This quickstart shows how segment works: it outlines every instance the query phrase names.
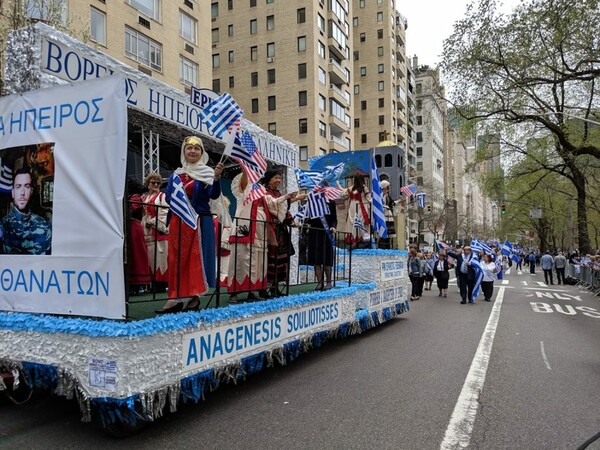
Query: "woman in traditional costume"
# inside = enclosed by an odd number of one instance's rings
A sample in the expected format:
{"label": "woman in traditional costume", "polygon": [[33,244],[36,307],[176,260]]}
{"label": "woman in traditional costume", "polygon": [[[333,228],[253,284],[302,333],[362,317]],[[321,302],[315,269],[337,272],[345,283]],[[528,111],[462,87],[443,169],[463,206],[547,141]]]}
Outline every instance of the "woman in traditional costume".
{"label": "woman in traditional costume", "polygon": [[[182,166],[171,175],[166,192],[166,199],[170,207],[169,218],[169,252],[168,256],[169,278],[169,299],[162,309],[155,311],[159,314],[182,311],[184,304],[177,300],[183,297],[192,297],[184,310],[198,310],[200,303],[200,296],[206,292],[209,287],[216,287],[216,245],[213,219],[210,213],[209,200],[218,198],[221,194],[220,178],[224,164],[218,163],[214,170],[206,165],[209,158],[200,139],[195,136],[186,137],[182,145],[180,158]],[[195,212],[199,214],[196,230],[180,217],[187,215],[183,212],[186,208],[186,199]]]}
{"label": "woman in traditional costume", "polygon": [[162,181],[162,177],[157,173],[151,173],[146,178],[144,184],[148,191],[142,195],[143,207],[142,227],[143,227],[150,269],[153,274],[155,287],[161,287],[163,292],[168,282],[167,267],[168,269],[168,236],[167,217],[169,208],[165,194],[160,191]]}
{"label": "woman in traditional costume", "polygon": [[[371,222],[371,193],[366,185],[364,176],[356,174],[353,179],[353,185],[343,190],[339,196],[345,200],[345,219],[343,232],[347,233],[345,239],[346,243],[355,245],[366,238],[370,239],[369,233]],[[356,226],[358,221],[363,227]]]}
{"label": "woman in traditional costume", "polygon": [[309,227],[307,235],[307,247],[308,253],[307,260],[308,264],[314,266],[315,276],[317,282],[316,291],[328,290],[332,288],[332,268],[334,260],[335,242],[335,236],[337,224],[336,203],[332,199],[328,203],[329,213],[323,218],[312,218],[307,220]]}

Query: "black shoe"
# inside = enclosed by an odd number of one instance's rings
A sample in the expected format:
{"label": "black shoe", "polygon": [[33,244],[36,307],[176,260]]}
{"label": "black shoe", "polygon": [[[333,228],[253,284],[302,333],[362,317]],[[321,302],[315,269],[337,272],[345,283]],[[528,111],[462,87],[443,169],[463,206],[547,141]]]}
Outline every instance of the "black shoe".
{"label": "black shoe", "polygon": [[248,295],[247,300],[250,301],[261,301],[265,300],[265,299],[257,294],[250,292]]}
{"label": "black shoe", "polygon": [[324,289],[322,284],[317,284],[317,285],[314,290],[315,291],[323,291]]}
{"label": "black shoe", "polygon": [[459,303],[464,304],[466,304],[466,302],[467,301],[463,300]]}
{"label": "black shoe", "polygon": [[235,295],[231,295],[229,298],[228,303],[231,304],[236,304],[240,303],[237,296]]}
{"label": "black shoe", "polygon": [[200,296],[196,295],[191,299],[183,310],[184,312],[191,311],[197,311],[199,310],[200,302]]}
{"label": "black shoe", "polygon": [[176,304],[169,308],[164,308],[156,310],[155,309],[155,313],[159,315],[173,313],[177,313],[182,311],[183,309],[183,304],[184,303],[180,302]]}
{"label": "black shoe", "polygon": [[263,299],[267,299],[270,298],[270,295],[268,290],[262,290],[258,291],[259,296]]}

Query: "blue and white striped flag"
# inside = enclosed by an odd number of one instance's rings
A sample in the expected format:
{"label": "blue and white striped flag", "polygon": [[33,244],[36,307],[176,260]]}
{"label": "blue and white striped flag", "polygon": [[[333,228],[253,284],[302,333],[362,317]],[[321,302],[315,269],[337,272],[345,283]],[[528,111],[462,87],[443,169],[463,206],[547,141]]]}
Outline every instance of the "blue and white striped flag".
{"label": "blue and white striped flag", "polygon": [[471,243],[471,247],[472,251],[476,254],[479,254],[482,250],[487,254],[492,254],[492,250],[491,249],[487,244],[476,239],[473,239]]}
{"label": "blue and white striped flag", "polygon": [[210,133],[220,139],[227,131],[243,114],[243,110],[235,101],[229,93],[224,93],[218,97],[207,105],[199,114],[201,119],[207,126]]}
{"label": "blue and white striped flag", "polygon": [[495,262],[497,273],[497,278],[501,280],[503,279],[503,273],[502,258],[501,256],[497,256]]}
{"label": "blue and white striped flag", "polygon": [[481,284],[483,280],[484,274],[480,261],[476,258],[472,258],[471,263],[472,267],[474,267],[476,274],[475,278],[475,282],[473,290],[473,297],[468,301],[474,301],[478,296],[480,292]]}
{"label": "blue and white striped flag", "polygon": [[353,226],[358,229],[366,233],[369,231],[364,225],[360,214],[356,214],[354,220]]}
{"label": "blue and white striped flag", "polygon": [[190,227],[195,230],[197,229],[198,214],[196,212],[193,208],[186,194],[181,178],[175,174],[167,190],[167,198],[171,211]]}
{"label": "blue and white striped flag", "polygon": [[512,253],[513,249],[513,246],[507,239],[504,244],[501,247],[501,254],[505,255],[508,257],[510,257]]}
{"label": "blue and white striped flag", "polygon": [[330,214],[330,212],[324,192],[313,192],[308,193],[308,199],[306,213],[305,217],[310,218],[319,218],[324,216]]}
{"label": "blue and white striped flag", "polygon": [[294,222],[299,223],[303,221],[305,216],[305,209],[306,209],[304,205],[299,205],[298,208],[297,212],[293,215],[293,218]]}
{"label": "blue and white striped flag", "polygon": [[417,193],[416,195],[418,203],[418,207],[423,208],[425,208],[426,200],[426,194],[424,193]]}
{"label": "blue and white striped flag", "polygon": [[12,175],[12,171],[9,166],[0,161],[0,193],[10,193],[12,190],[12,181],[13,183]]}
{"label": "blue and white striped flag", "polygon": [[387,238],[387,229],[383,205],[383,199],[379,180],[379,176],[374,156],[373,155],[371,166],[372,192],[372,196],[374,229],[380,238]]}
{"label": "blue and white striped flag", "polygon": [[322,179],[322,173],[317,171],[304,171],[298,168],[295,168],[294,171],[296,175],[299,187],[301,188],[310,189],[314,188],[321,183]]}

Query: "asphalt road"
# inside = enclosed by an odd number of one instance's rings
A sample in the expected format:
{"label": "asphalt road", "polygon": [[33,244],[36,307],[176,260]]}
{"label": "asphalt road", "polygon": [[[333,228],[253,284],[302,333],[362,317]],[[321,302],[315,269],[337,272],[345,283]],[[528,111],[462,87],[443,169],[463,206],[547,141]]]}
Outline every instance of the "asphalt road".
{"label": "asphalt road", "polygon": [[[426,292],[409,313],[361,335],[329,343],[300,357],[288,366],[272,368],[255,375],[240,384],[222,387],[200,404],[185,406],[178,412],[159,420],[137,435],[119,441],[91,425],[81,423],[77,404],[50,398],[22,408],[0,402],[0,448],[109,448],[306,449],[438,449],[447,436],[449,426],[462,392],[470,387],[472,364],[488,322],[495,303],[478,302],[473,305],[460,305],[456,287],[451,285],[449,299],[438,298],[434,282],[434,290]],[[484,376],[478,371],[483,386],[474,402],[473,428],[460,430],[472,449],[574,449],[600,431],[600,299],[571,286],[544,286],[543,275],[512,272],[504,282],[496,281],[495,300],[502,286],[503,294],[497,324]],[[600,440],[587,448],[600,450]]]}

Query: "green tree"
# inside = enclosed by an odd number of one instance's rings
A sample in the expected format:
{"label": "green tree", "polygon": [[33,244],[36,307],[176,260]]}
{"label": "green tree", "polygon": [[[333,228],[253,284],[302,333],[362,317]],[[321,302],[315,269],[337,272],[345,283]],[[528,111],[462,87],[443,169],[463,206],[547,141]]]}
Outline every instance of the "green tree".
{"label": "green tree", "polygon": [[451,101],[462,117],[478,121],[478,125],[487,128],[486,133],[500,133],[509,152],[514,150],[522,155],[527,153],[527,139],[531,137],[550,137],[552,151],[545,154],[546,160],[536,160],[544,170],[565,177],[573,186],[577,202],[577,226],[580,250],[591,252],[588,228],[588,179],[596,177],[600,160],[600,129],[593,122],[599,122],[600,107],[596,80],[600,74],[600,49],[596,33],[589,30],[600,30],[600,9],[598,0],[536,0],[524,1],[509,15],[501,14],[495,0],[480,0],[468,7],[465,17],[455,24],[453,33],[445,42],[442,68],[447,86],[452,94]]}

